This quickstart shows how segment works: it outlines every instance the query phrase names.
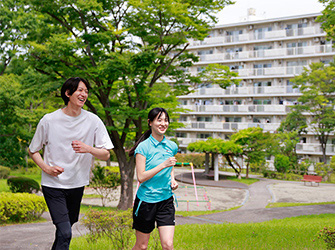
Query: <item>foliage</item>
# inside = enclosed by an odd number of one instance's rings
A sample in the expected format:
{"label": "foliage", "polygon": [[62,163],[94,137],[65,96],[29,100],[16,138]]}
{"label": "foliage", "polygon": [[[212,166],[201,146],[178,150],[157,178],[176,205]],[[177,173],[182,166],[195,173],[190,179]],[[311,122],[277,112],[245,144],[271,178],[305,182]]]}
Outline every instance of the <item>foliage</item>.
{"label": "foliage", "polygon": [[319,238],[317,239],[322,239],[326,243],[327,249],[335,249],[335,227],[332,227],[328,226],[330,227],[325,227],[322,229],[320,231],[317,236]]}
{"label": "foliage", "polygon": [[292,132],[296,131],[298,135],[300,135],[306,133],[307,133],[307,122],[306,118],[302,113],[300,109],[296,109],[287,114],[287,115],[283,121],[281,123],[277,131],[282,132]]}
{"label": "foliage", "polygon": [[320,143],[323,156],[323,162],[326,162],[326,147],[329,136],[335,129],[335,97],[333,94],[335,91],[335,65],[326,66],[322,62],[310,64],[308,68],[305,68],[301,75],[296,76],[292,81],[295,87],[299,87],[302,94],[298,99],[301,104],[292,106],[292,110],[299,110],[308,114],[307,124],[309,129],[310,130],[315,133]]}
{"label": "foliage", "polygon": [[11,177],[7,179],[7,183],[13,193],[28,193],[37,192],[40,190],[40,186],[38,182],[37,182],[33,179],[26,177]]}
{"label": "foliage", "polygon": [[96,165],[92,170],[93,176],[90,183],[90,187],[91,187],[100,195],[103,208],[106,204],[106,202],[112,199],[116,198],[112,196],[113,190],[115,190],[120,184],[120,174],[117,167],[109,167],[111,166],[101,167],[100,165]]}
{"label": "foliage", "polygon": [[309,167],[311,166],[313,162],[309,159],[304,159],[304,160],[300,162],[297,166],[298,166],[298,168],[292,171],[298,173],[302,175],[307,174],[308,172]]}
{"label": "foliage", "polygon": [[129,209],[125,211],[104,211],[90,210],[85,214],[85,218],[81,221],[89,231],[88,236],[89,242],[94,242],[98,239],[104,235],[111,239],[113,249],[130,249],[129,240],[133,234],[132,225],[132,209]]}
{"label": "foliage", "polygon": [[44,212],[47,210],[47,206],[45,202],[43,197],[37,196],[36,194],[20,193],[14,193],[16,194],[6,192],[2,192],[0,195],[0,223],[30,221],[38,219],[42,214]]}
{"label": "foliage", "polygon": [[316,174],[323,177],[323,181],[329,181],[330,177],[331,169],[329,164],[326,164],[322,162],[318,162],[320,163],[316,163],[314,167],[314,172],[315,170]]}
{"label": "foliage", "polygon": [[193,153],[181,154],[179,153],[175,156],[177,160],[177,162],[185,163],[189,163],[192,162],[194,167],[197,168],[203,168],[205,161],[205,154],[201,153]]}
{"label": "foliage", "polygon": [[[80,76],[88,79],[92,86],[92,94],[86,104],[89,109],[103,120],[107,126],[119,164],[121,177],[121,196],[118,208],[126,209],[132,206],[132,184],[134,172],[134,159],[127,156],[127,150],[146,128],[146,116],[151,107],[164,106],[169,112],[173,121],[178,117],[178,102],[176,96],[190,93],[200,81],[200,77],[192,75],[186,69],[199,59],[196,55],[187,51],[189,39],[202,40],[207,36],[211,26],[218,20],[215,16],[223,7],[234,2],[227,0],[206,1],[155,0],[141,1],[137,0],[79,1],[69,2],[65,0],[57,1],[18,0],[12,2],[17,11],[10,13],[24,22],[18,27],[24,38],[16,41],[21,47],[21,55],[11,64],[20,65],[29,65],[25,69],[13,67],[10,69],[21,76],[28,92],[36,91],[29,100],[33,104],[40,104],[35,100],[48,98],[53,95],[60,93],[56,91],[67,78],[74,76]],[[171,123],[171,129],[179,124]],[[11,10],[6,6],[6,12]]]}
{"label": "foliage", "polygon": [[10,168],[8,167],[0,166],[0,179],[7,179],[7,176],[8,178],[10,172]]}
{"label": "foliage", "polygon": [[263,170],[263,172],[262,173],[265,178],[277,179],[281,180],[296,181],[301,181],[302,177],[300,174],[288,173],[282,173],[274,171],[268,170]]}
{"label": "foliage", "polygon": [[250,163],[259,164],[265,164],[265,160],[266,152],[270,143],[270,133],[264,133],[262,128],[256,127],[253,127],[241,130],[231,136],[231,140],[237,144],[242,146],[243,151],[241,154],[242,157],[245,157],[245,161],[247,164],[247,169],[246,176],[248,179],[249,165]]}
{"label": "foliage", "polygon": [[290,160],[288,156],[282,155],[277,155],[275,156],[274,165],[275,169],[280,173],[286,173],[290,168]]}
{"label": "foliage", "polygon": [[335,37],[335,31],[334,27],[335,21],[335,14],[334,16],[335,10],[335,5],[334,1],[330,0],[319,0],[319,2],[324,4],[325,8],[322,12],[322,15],[321,15],[315,20],[321,23],[321,25],[322,29],[326,32],[329,39],[334,39]]}

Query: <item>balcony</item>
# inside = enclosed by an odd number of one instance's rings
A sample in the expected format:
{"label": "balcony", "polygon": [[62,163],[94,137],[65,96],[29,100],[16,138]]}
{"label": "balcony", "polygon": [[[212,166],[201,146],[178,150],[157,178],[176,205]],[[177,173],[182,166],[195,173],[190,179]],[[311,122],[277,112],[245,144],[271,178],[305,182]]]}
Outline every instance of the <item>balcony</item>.
{"label": "balcony", "polygon": [[[318,155],[322,155],[322,151],[321,146],[320,144],[312,143],[298,143],[296,146],[296,150],[298,154],[305,154]],[[335,145],[331,144],[327,144],[329,145],[326,145],[326,154],[329,155],[335,155]]]}
{"label": "balcony", "polygon": [[303,67],[306,67],[304,66],[289,66],[285,67],[278,67],[260,68],[246,69],[242,69],[232,70],[239,74],[239,78],[248,77],[269,76],[267,77],[276,76],[293,76],[301,74],[303,71]]}
{"label": "balcony", "polygon": [[258,59],[266,58],[281,57],[289,56],[308,55],[315,55],[327,53],[335,53],[335,50],[330,43],[326,45],[306,46],[300,47],[282,48],[259,50],[242,51],[221,53],[223,52],[205,55],[201,55],[200,58],[201,62],[222,61],[231,60]]}
{"label": "balcony", "polygon": [[300,93],[300,90],[297,88],[292,88],[294,87],[290,85],[288,86],[270,86],[240,87],[232,86],[228,87],[225,89],[218,87],[208,88],[204,88],[196,89],[194,93],[189,94],[188,96],[208,96],[229,95],[280,95],[285,94]]}
{"label": "balcony", "polygon": [[188,123],[184,123],[185,127],[177,130],[180,131],[190,130],[201,131],[206,130],[207,132],[216,131],[225,131],[229,132],[234,131],[238,131],[244,129],[246,129],[252,127],[259,127],[263,129],[263,130],[267,132],[274,131],[280,126],[280,123],[255,123],[235,122],[186,122]]}

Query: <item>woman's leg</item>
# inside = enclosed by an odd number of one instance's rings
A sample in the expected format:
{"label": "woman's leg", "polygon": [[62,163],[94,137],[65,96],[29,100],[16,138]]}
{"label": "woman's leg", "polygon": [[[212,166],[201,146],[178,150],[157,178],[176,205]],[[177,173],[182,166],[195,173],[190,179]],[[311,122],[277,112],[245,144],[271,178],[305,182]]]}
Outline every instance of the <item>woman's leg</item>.
{"label": "woman's leg", "polygon": [[150,233],[143,233],[137,230],[136,231],[136,241],[135,246],[131,249],[134,250],[145,250],[147,249],[150,236]]}
{"label": "woman's leg", "polygon": [[173,248],[173,244],[174,232],[175,226],[162,226],[158,227],[158,228],[160,236],[161,244],[163,250],[172,250]]}

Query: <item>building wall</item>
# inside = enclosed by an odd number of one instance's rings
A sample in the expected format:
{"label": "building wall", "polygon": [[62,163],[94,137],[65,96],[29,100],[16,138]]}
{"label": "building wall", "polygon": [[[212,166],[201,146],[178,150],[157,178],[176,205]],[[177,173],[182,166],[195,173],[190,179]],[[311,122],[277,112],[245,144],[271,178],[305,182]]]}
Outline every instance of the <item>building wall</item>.
{"label": "building wall", "polygon": [[[197,140],[212,137],[228,138],[234,131],[256,126],[262,127],[266,131],[274,132],[290,110],[290,105],[298,105],[297,99],[301,94],[298,89],[293,88],[290,79],[302,72],[304,67],[314,62],[320,62],[328,63],[333,60],[335,53],[332,42],[326,40],[325,33],[315,20],[319,13],[312,14],[231,24],[215,26],[204,41],[190,41],[189,51],[199,56],[200,60],[190,69],[191,73],[196,74],[209,64],[216,63],[229,66],[231,70],[238,72],[240,81],[239,86],[232,85],[226,89],[213,85],[201,86],[193,93],[186,96],[179,96],[180,106],[193,111],[181,114],[180,121],[185,124],[185,128],[178,129],[176,134],[181,148],[185,150],[188,144]],[[305,136],[297,146],[297,152],[302,157],[312,157],[317,161],[322,154],[320,146],[314,135],[310,134]],[[327,151],[330,157],[335,154],[334,145],[329,145]]]}

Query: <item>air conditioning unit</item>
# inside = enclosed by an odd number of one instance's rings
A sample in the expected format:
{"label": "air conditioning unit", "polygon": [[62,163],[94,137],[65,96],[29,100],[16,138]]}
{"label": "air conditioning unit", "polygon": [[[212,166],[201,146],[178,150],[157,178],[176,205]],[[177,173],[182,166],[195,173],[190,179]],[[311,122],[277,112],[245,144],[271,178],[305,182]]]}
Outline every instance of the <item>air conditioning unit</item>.
{"label": "air conditioning unit", "polygon": [[303,23],[307,23],[308,21],[305,17],[303,20]]}
{"label": "air conditioning unit", "polygon": [[248,27],[250,31],[251,30],[253,29],[253,25],[249,25]]}

